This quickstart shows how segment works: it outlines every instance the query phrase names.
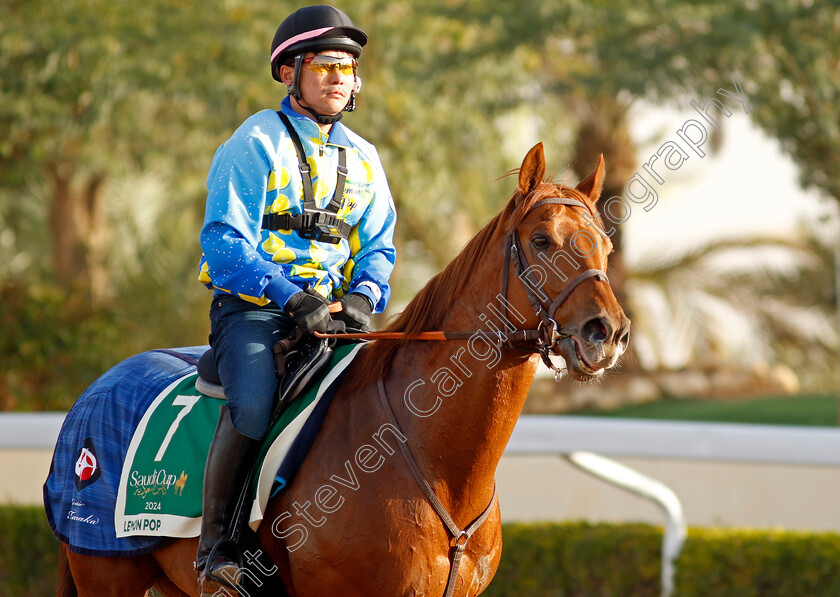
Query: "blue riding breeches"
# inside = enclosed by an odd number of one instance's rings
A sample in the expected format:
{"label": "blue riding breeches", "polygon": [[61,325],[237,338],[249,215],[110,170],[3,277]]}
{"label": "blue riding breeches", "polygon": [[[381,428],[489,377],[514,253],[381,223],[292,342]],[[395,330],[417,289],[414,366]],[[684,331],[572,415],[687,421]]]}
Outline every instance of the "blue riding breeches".
{"label": "blue riding breeches", "polygon": [[213,300],[210,312],[211,326],[210,343],[214,350],[217,368],[226,396],[234,427],[241,433],[255,439],[261,439],[268,430],[277,390],[277,383],[273,347],[276,342],[287,337],[295,325],[295,321],[274,303],[258,306],[231,295],[216,295]]}

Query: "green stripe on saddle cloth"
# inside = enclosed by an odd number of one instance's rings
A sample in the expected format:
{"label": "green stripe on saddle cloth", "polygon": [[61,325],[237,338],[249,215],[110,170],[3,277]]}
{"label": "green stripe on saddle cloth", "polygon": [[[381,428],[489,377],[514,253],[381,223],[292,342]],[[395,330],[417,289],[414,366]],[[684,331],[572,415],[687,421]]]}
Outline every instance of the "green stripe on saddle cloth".
{"label": "green stripe on saddle cloth", "polygon": [[[225,401],[201,394],[195,387],[197,373],[191,373],[175,381],[152,402],[135,431],[122,470],[114,517],[116,537],[137,536],[190,537],[199,536],[202,502],[202,490],[205,462],[219,417],[219,408]],[[311,384],[308,390],[290,404],[270,430],[259,458],[262,463],[254,483],[254,500],[249,521],[255,529],[262,519],[278,469],[287,457],[294,441],[330,386],[347,368],[363,344],[352,344],[335,348],[325,374]]]}

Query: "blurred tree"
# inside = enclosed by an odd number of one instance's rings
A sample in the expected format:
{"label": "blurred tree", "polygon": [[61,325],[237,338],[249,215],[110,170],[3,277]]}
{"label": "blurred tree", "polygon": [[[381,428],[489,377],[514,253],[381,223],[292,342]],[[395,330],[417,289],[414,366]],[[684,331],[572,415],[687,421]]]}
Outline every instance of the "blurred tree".
{"label": "blurred tree", "polygon": [[[692,364],[727,365],[737,362],[751,364],[772,362],[794,347],[801,348],[816,372],[828,370],[826,359],[838,346],[838,333],[825,323],[831,319],[831,306],[825,297],[814,297],[815,279],[824,276],[831,263],[831,250],[815,231],[807,231],[802,241],[767,238],[722,240],[679,253],[650,255],[630,272],[628,283],[631,305],[638,315],[634,321],[634,339],[636,354],[644,367],[680,369]],[[807,366],[796,368],[808,375]]]}
{"label": "blurred tree", "polygon": [[[686,109],[691,99],[702,104],[720,88],[733,90],[732,76],[737,75],[749,101],[749,118],[774,139],[799,167],[801,185],[818,189],[827,196],[840,202],[840,70],[838,1],[756,0],[745,2],[693,2],[650,0],[639,2],[601,2],[579,7],[581,17],[594,26],[577,47],[581,55],[588,57],[593,71],[602,73],[610,89],[657,104],[680,102]],[[770,356],[826,372],[818,365],[836,357],[837,337],[828,325],[836,291],[831,281],[831,259],[825,259],[827,244],[821,247],[805,237],[812,260],[800,267],[770,276],[766,267],[755,271],[723,272],[714,283],[695,269],[705,261],[697,257],[734,249],[730,243],[714,244],[673,260],[663,267],[631,274],[636,284],[655,272],[661,280],[672,275],[681,281],[669,287],[684,294],[681,301],[668,302],[674,310],[683,311],[682,332],[695,331],[690,352],[696,359],[708,347],[719,353],[729,344],[728,358],[749,360],[757,355]],[[732,340],[714,339],[710,326],[719,325],[717,334],[733,332],[721,322],[720,309],[732,311],[728,321],[739,320],[755,352],[732,349]],[[638,293],[630,300],[632,314],[643,330],[642,300]],[[725,101],[734,112],[741,112],[735,101]],[[700,292],[687,301],[685,293]],[[795,367],[808,376],[808,367]],[[759,197],[754,208],[763,209]],[[759,241],[745,240],[745,247]]]}
{"label": "blurred tree", "polygon": [[5,2],[0,7],[0,181],[0,297],[4,332],[0,348],[0,406],[8,408],[66,408],[85,386],[115,361],[154,346],[206,342],[206,307],[206,293],[196,281],[197,235],[203,211],[203,182],[214,149],[249,113],[278,99],[275,88],[254,82],[269,77],[263,58],[274,30],[277,2],[213,2],[199,6],[187,2],[153,1],[143,3],[92,1]]}
{"label": "blurred tree", "polygon": [[800,167],[802,185],[817,188],[840,202],[840,63],[840,0],[754,0],[739,2],[713,1],[700,3],[676,0],[644,0],[632,3],[598,2],[587,9],[592,22],[598,29],[590,46],[600,65],[608,67],[614,76],[613,83],[618,89],[626,89],[637,96],[661,103],[674,98],[703,100],[721,87],[731,89],[730,75],[738,74],[751,105],[750,118],[771,136],[780,140],[783,148]]}
{"label": "blurred tree", "polygon": [[[257,67],[250,59],[259,40],[270,38],[272,26],[262,18],[270,3],[217,2],[211,7],[157,0],[142,3],[80,0],[67,2],[5,2],[0,9],[0,127],[5,132],[0,140],[0,175],[3,181],[2,198],[5,213],[21,211],[17,203],[37,184],[44,197],[42,231],[36,237],[49,247],[49,277],[60,287],[78,287],[97,302],[113,294],[113,271],[108,262],[111,247],[117,242],[110,227],[121,210],[130,209],[131,196],[117,209],[109,209],[113,181],[151,171],[165,174],[168,183],[164,191],[173,205],[197,218],[202,181],[213,150],[222,134],[238,124],[256,103],[269,100],[268,90],[247,83],[247,76],[254,77]],[[25,246],[26,239],[13,239]]]}
{"label": "blurred tree", "polygon": [[[499,48],[530,75],[531,87],[539,82],[538,95],[547,97],[573,115],[576,130],[570,162],[577,177],[584,177],[604,152],[608,174],[603,197],[624,194],[624,185],[638,168],[636,141],[628,134],[630,107],[639,100],[655,103],[679,103],[688,110],[689,99],[704,101],[722,87],[732,89],[731,76],[736,72],[751,103],[750,118],[780,143],[800,168],[803,187],[813,186],[840,201],[840,69],[838,0],[819,2],[792,0],[712,1],[700,3],[682,0],[603,1],[569,0],[565,2],[505,3],[488,10],[483,2],[463,0],[446,4],[449,11],[462,21],[479,24],[482,30],[495,31],[474,47],[474,57],[495,56]],[[622,298],[624,274],[620,225],[615,236],[616,253],[611,259],[611,280]],[[709,146],[713,148],[720,142],[718,129]]]}
{"label": "blurred tree", "polygon": [[[514,184],[496,177],[518,165],[529,146],[544,139],[550,164],[570,164],[570,176],[581,178],[604,152],[609,176],[604,196],[618,195],[638,165],[636,145],[628,130],[636,102],[681,103],[710,96],[737,71],[751,104],[751,118],[782,143],[802,169],[803,180],[838,198],[838,1],[752,0],[740,3],[676,0],[531,2],[460,0],[359,0],[345,9],[371,36],[359,71],[365,82],[356,112],[346,122],[379,147],[398,207],[400,256],[395,309],[437,271],[511,194]],[[14,327],[24,309],[56,314],[55,325],[43,343],[73,353],[84,335],[121,338],[118,352],[180,341],[203,341],[207,294],[194,280],[206,171],[215,148],[253,111],[277,105],[284,91],[269,78],[266,51],[279,20],[299,5],[289,1],[212,0],[198,5],[180,0],[152,0],[140,4],[118,0],[9,0],[0,6],[0,259],[4,296],[24,296],[5,321]],[[57,339],[62,304],[75,304],[79,297],[94,298],[94,306],[67,322],[71,338]],[[19,365],[0,374],[6,380],[44,373],[12,358],[8,343],[1,356]],[[618,235],[610,273],[620,295],[622,286],[621,241]],[[88,347],[102,364],[121,356],[104,347]],[[91,381],[73,378],[74,387]]]}
{"label": "blurred tree", "polygon": [[[537,97],[548,98],[572,116],[575,135],[572,143],[571,167],[579,179],[589,171],[600,153],[605,153],[608,176],[602,196],[625,195],[625,185],[640,167],[636,142],[628,132],[634,104],[679,104],[688,111],[690,99],[705,103],[719,88],[733,89],[732,77],[735,73],[748,96],[750,118],[771,136],[780,139],[783,148],[800,168],[802,185],[814,187],[840,201],[840,115],[840,70],[838,1],[754,0],[748,2],[660,0],[541,3],[495,6],[491,12],[480,2],[464,0],[447,4],[447,10],[463,21],[481,23],[481,28],[496,31],[473,48],[474,58],[492,55],[500,45],[529,77]],[[626,273],[622,255],[621,226],[616,226],[610,269],[611,283],[633,317],[642,319],[651,314],[634,312],[644,304],[629,297],[623,286],[629,276],[645,276],[651,272]],[[756,315],[776,340],[780,329],[765,312]],[[767,292],[767,280],[746,278],[752,292]],[[665,270],[679,276],[686,263],[677,257]],[[721,129],[713,130],[708,147],[714,150],[721,144]],[[695,336],[692,354],[707,346],[709,337]],[[833,286],[824,271],[821,279],[813,279],[832,294]],[[832,354],[830,337],[827,343],[817,342],[822,355]],[[833,301],[815,306],[823,316]],[[803,350],[810,341],[794,334]],[[744,312],[755,307],[747,301],[738,307]],[[808,292],[796,298],[808,305]],[[737,112],[740,108],[735,101],[726,101]],[[713,245],[706,248],[715,253],[721,248]],[[541,134],[558,132],[546,127]],[[505,24],[501,29],[492,29],[501,21]],[[546,106],[545,98],[533,105]]]}

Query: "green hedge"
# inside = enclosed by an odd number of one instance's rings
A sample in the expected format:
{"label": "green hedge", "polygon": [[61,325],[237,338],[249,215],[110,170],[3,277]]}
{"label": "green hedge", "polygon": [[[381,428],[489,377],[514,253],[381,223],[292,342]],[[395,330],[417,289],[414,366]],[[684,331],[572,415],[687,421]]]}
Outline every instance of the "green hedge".
{"label": "green hedge", "polygon": [[[651,525],[566,524],[506,525],[503,536],[503,556],[495,578],[485,595],[496,597],[658,597],[662,531]],[[840,534],[730,529],[690,529],[677,566],[675,597],[840,597]]]}
{"label": "green hedge", "polygon": [[[659,597],[661,528],[642,524],[545,523],[504,525],[502,560],[493,582],[484,595],[494,597]],[[718,529],[691,529],[678,564],[675,597],[836,597],[840,594],[840,534]],[[51,534],[43,512],[39,507],[0,506],[0,596],[29,597],[50,597],[55,594],[58,541]]]}
{"label": "green hedge", "polygon": [[52,534],[43,509],[39,507],[11,506],[2,506],[0,510],[0,596],[19,597],[51,597],[56,594],[58,541]]}
{"label": "green hedge", "polygon": [[495,597],[577,597],[589,596],[610,597],[658,597],[660,593],[660,560],[662,531],[654,527],[640,524],[616,525],[578,523],[509,524],[504,526],[502,560],[493,581],[484,595]]}
{"label": "green hedge", "polygon": [[840,596],[840,535],[832,533],[811,533],[774,531],[707,529],[692,529],[678,562],[677,583],[680,597],[819,597]]}

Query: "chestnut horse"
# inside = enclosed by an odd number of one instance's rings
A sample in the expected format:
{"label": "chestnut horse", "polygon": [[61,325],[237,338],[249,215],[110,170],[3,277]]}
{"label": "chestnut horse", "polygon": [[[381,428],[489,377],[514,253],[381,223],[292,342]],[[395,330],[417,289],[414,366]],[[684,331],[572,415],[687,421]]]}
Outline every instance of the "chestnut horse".
{"label": "chestnut horse", "polygon": [[[385,331],[406,333],[402,340],[376,340],[358,354],[293,485],[270,500],[265,517],[257,532],[260,548],[271,560],[245,569],[244,576],[270,575],[281,580],[288,594],[297,597],[347,596],[478,595],[488,586],[497,568],[502,546],[500,513],[493,476],[517,420],[542,355],[562,355],[570,376],[582,382],[595,378],[614,365],[627,346],[630,326],[604,275],[611,246],[595,210],[604,177],[603,157],[595,170],[575,188],[544,181],[545,165],[541,143],[527,154],[519,171],[518,188],[502,212],[475,236],[443,272],[434,277]],[[96,557],[71,553],[62,545],[59,596],[140,596],[152,586],[166,596],[197,595],[193,561],[198,540],[179,539],[148,555],[132,557]],[[469,332],[446,342],[419,341],[415,334],[430,330]]]}

